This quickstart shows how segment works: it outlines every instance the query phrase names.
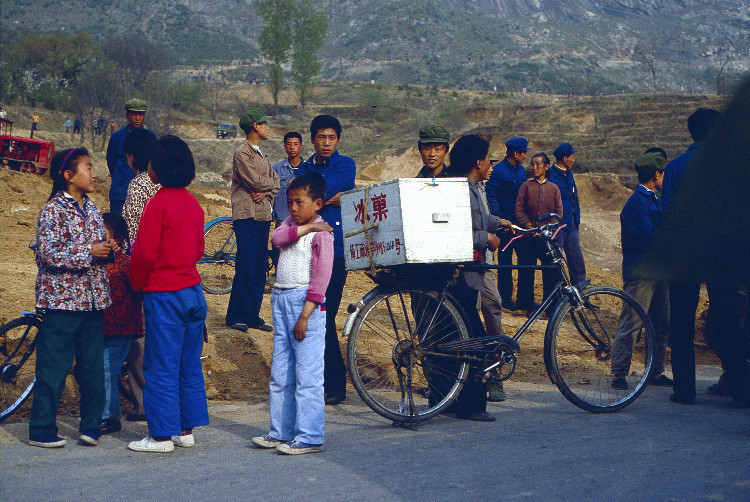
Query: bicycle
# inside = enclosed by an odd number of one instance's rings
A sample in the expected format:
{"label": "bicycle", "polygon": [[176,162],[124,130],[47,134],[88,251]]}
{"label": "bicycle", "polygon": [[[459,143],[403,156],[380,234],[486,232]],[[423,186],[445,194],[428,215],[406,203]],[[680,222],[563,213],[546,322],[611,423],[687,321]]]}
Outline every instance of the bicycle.
{"label": "bicycle", "polygon": [[205,244],[203,257],[197,263],[198,270],[201,277],[201,287],[208,294],[225,294],[231,291],[235,271],[236,253],[236,240],[231,217],[217,217],[207,223],[204,227],[204,234]]}
{"label": "bicycle", "polygon": [[[38,332],[43,322],[45,311],[38,308],[36,312],[20,311],[21,317],[12,320],[0,326],[0,394],[0,422],[20,408],[32,393],[35,382],[36,342]],[[119,394],[135,406],[136,401],[129,382],[127,360],[121,367],[118,383]],[[208,343],[208,333],[204,325],[203,341]],[[201,360],[208,359],[211,355],[202,355]]]}
{"label": "bicycle", "polygon": [[[504,381],[514,373],[520,349],[520,342],[533,324],[547,312],[551,312],[545,332],[544,359],[547,375],[567,400],[584,410],[597,413],[617,411],[632,403],[644,390],[649,378],[653,354],[653,328],[645,311],[635,299],[620,289],[614,287],[573,284],[567,271],[567,264],[556,238],[563,226],[557,214],[542,215],[539,220],[556,219],[556,222],[529,229],[516,228],[517,235],[510,240],[505,249],[515,240],[533,235],[544,240],[550,262],[546,265],[510,265],[448,264],[442,270],[434,265],[404,266],[382,271],[379,284],[349,308],[350,315],[344,327],[344,336],[348,336],[347,353],[348,368],[353,385],[364,402],[375,412],[397,424],[417,424],[447,409],[457,397],[464,383],[471,378],[487,380],[494,371]],[[503,268],[555,269],[561,279],[512,337],[486,336],[471,338],[465,314],[448,289],[461,270],[489,270]],[[620,315],[626,309],[634,309],[641,323],[630,333],[633,349],[628,379],[634,385],[625,391],[612,388],[611,360],[612,346]]]}
{"label": "bicycle", "polygon": [[[204,254],[197,264],[199,273],[201,277],[201,287],[207,294],[225,294],[231,292],[235,271],[236,254],[237,244],[233,226],[233,221],[231,217],[217,217],[207,223],[204,227],[204,237],[205,241]],[[267,279],[273,275],[273,264],[269,255],[269,261],[267,273]]]}

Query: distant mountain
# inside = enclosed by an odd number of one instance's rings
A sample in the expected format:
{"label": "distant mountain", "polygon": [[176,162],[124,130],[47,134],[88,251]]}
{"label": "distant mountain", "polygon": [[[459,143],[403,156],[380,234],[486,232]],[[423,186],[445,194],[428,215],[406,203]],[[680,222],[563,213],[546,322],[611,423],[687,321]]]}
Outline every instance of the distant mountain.
{"label": "distant mountain", "polygon": [[[329,15],[328,39],[322,51],[324,80],[385,80],[401,84],[422,84],[450,87],[504,90],[588,94],[620,92],[626,90],[716,92],[716,75],[723,64],[723,76],[735,76],[750,69],[750,2],[743,0],[320,0],[315,3]],[[175,63],[191,65],[235,61],[258,65],[256,41],[260,23],[249,0],[149,0],[142,2],[99,0],[3,0],[0,15],[1,31],[22,27],[44,31],[58,28],[87,30],[101,39],[127,32],[138,32],[163,45]]]}

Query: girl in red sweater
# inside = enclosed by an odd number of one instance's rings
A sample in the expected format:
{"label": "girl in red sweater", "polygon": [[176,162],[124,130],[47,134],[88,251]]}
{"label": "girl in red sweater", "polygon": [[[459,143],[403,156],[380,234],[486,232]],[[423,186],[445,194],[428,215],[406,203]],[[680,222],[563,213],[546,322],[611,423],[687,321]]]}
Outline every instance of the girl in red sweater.
{"label": "girl in red sweater", "polygon": [[146,381],[143,399],[150,436],[131,442],[127,448],[141,452],[171,452],[175,446],[190,447],[195,445],[192,428],[209,424],[202,366],[200,358],[207,307],[200,285],[200,277],[195,264],[204,252],[204,213],[197,201],[186,189],[195,176],[195,166],[189,146],[177,136],[164,136],[153,146],[148,171],[153,183],[160,183],[162,187],[147,204],[142,215],[131,259],[130,279],[133,289],[142,290],[147,334],[144,355],[144,374]]}

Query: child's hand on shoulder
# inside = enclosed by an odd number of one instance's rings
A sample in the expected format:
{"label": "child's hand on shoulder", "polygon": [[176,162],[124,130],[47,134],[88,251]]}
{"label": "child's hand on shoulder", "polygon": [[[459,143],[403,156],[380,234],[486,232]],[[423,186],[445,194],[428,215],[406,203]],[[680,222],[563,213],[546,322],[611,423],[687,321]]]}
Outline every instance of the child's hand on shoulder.
{"label": "child's hand on shoulder", "polygon": [[321,222],[317,222],[311,223],[310,232],[332,232],[332,228],[327,222],[323,221]]}

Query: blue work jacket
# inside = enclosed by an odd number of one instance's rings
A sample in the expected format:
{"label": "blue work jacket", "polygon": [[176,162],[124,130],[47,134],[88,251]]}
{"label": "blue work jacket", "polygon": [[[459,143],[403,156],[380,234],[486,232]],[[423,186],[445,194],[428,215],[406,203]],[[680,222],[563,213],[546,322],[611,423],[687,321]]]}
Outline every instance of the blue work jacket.
{"label": "blue work jacket", "polygon": [[654,239],[661,225],[662,220],[660,206],[656,193],[639,184],[635,191],[629,198],[620,214],[622,251],[623,255],[622,272],[624,280],[653,279],[645,276],[637,269],[642,263],[645,255],[653,245]]}
{"label": "blue work jacket", "polygon": [[662,207],[665,213],[668,213],[680,189],[681,184],[689,166],[695,156],[698,152],[701,145],[699,141],[690,145],[685,153],[675,158],[666,165],[663,182],[662,193]]}
{"label": "blue work jacket", "polygon": [[[327,186],[326,201],[338,193],[353,189],[356,172],[356,166],[354,160],[348,156],[344,156],[335,151],[329,159],[319,164],[315,163],[315,154],[299,165],[297,175],[310,171],[319,172],[325,179]],[[343,232],[341,224],[341,207],[336,205],[325,205],[318,214],[333,228],[334,242],[334,258],[343,258],[344,254],[343,239]]]}
{"label": "blue work jacket", "polygon": [[514,165],[507,158],[494,166],[491,176],[486,184],[486,195],[491,215],[492,214],[508,220],[512,222],[516,222],[515,213],[516,200],[521,186],[527,179],[526,172],[522,164]]}
{"label": "blue work jacket", "polygon": [[561,169],[555,165],[552,165],[547,172],[547,180],[557,185],[560,190],[563,207],[563,222],[567,225],[570,230],[577,229],[580,224],[580,208],[577,188],[572,171],[569,169],[565,170]]}
{"label": "blue work jacket", "polygon": [[[109,194],[110,200],[125,200],[130,181],[135,177],[135,173],[128,165],[126,155],[122,148],[125,138],[130,131],[129,126],[126,126],[112,134],[109,140],[106,156],[107,164],[111,179],[111,185]],[[152,131],[148,131],[153,134],[156,139],[156,136]]]}

